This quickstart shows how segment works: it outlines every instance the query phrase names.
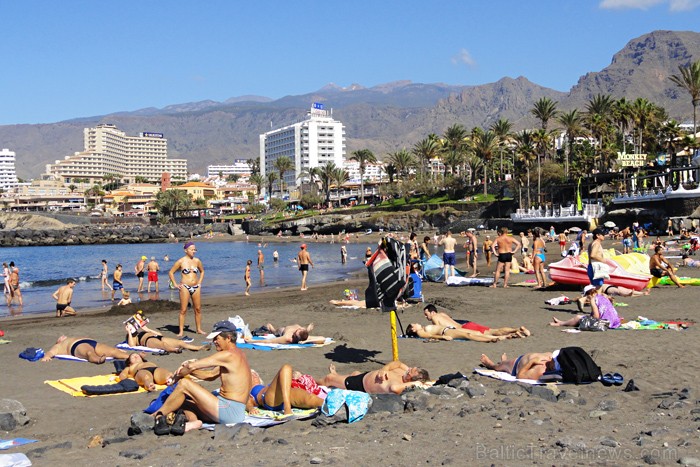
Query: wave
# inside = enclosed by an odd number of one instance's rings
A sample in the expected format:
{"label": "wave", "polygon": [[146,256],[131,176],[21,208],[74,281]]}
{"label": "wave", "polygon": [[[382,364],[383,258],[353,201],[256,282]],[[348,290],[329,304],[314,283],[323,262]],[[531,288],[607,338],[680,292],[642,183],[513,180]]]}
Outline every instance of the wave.
{"label": "wave", "polygon": [[76,277],[68,276],[70,277],[51,279],[44,279],[32,281],[26,281],[20,282],[20,290],[30,288],[49,287],[58,286],[66,284],[69,279],[73,279],[77,282],[88,282],[98,280],[101,278],[98,276],[84,276]]}

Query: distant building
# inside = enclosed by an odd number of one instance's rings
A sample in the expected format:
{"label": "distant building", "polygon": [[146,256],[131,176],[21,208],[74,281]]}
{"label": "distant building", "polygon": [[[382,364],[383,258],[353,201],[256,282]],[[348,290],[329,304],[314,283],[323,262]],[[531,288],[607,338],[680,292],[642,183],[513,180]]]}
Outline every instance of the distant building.
{"label": "distant building", "polygon": [[77,179],[89,179],[90,183],[101,182],[106,175],[115,175],[121,180],[127,183],[133,183],[137,177],[142,177],[149,182],[160,182],[164,173],[169,173],[171,181],[185,181],[187,176],[187,159],[167,159],[167,139],[160,133],[141,133],[137,136],[128,136],[114,125],[102,124],[92,128],[84,128],[84,151],[66,157],[46,166],[46,173],[66,183],[75,183]]}
{"label": "distant building", "polygon": [[248,178],[251,174],[251,168],[248,163],[248,159],[235,159],[233,164],[211,165],[207,166],[207,177],[212,177],[221,175],[224,180],[231,175],[237,175],[242,178]]}
{"label": "distant building", "polygon": [[[364,179],[365,181],[374,182],[380,182],[388,177],[384,169],[384,163],[371,164],[367,163],[365,166]],[[348,173],[349,177],[348,183],[355,184],[359,184],[361,180],[360,166],[359,162],[351,160],[345,160],[343,167]]]}
{"label": "distant building", "polygon": [[[274,170],[274,163],[281,156],[288,156],[294,162],[294,169],[285,174],[285,185],[294,186],[301,183],[300,174],[310,169],[324,165],[329,162],[333,162],[337,167],[343,167],[345,156],[345,131],[342,123],[333,119],[331,111],[324,109],[322,104],[315,104],[308,113],[306,120],[281,128],[260,135],[260,169],[263,176]],[[279,181],[275,184],[279,188]]]}
{"label": "distant building", "polygon": [[0,189],[6,190],[10,188],[18,187],[18,180],[16,174],[15,165],[16,157],[15,152],[8,149],[3,149],[0,152]]}

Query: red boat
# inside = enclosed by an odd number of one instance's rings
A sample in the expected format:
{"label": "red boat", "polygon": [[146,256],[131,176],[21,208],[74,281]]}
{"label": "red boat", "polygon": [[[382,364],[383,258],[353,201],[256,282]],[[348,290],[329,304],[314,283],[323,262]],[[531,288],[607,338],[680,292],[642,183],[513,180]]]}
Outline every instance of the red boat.
{"label": "red boat", "polygon": [[[548,265],[548,271],[552,281],[562,284],[570,284],[584,286],[590,283],[587,273],[587,264],[580,262],[577,257],[568,256],[559,261]],[[637,274],[628,272],[613,260],[607,259],[606,263],[610,268],[609,274],[610,278],[605,280],[606,284],[620,286],[639,291],[642,291],[647,285],[651,277],[647,275]]]}

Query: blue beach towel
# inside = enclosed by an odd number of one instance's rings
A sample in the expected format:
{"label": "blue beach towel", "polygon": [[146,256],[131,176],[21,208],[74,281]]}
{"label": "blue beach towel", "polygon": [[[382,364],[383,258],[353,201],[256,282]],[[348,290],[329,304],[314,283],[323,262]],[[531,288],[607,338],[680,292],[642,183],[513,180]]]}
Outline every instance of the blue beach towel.
{"label": "blue beach towel", "polygon": [[322,407],[322,411],[326,416],[331,416],[338,412],[343,406],[347,406],[348,416],[348,424],[362,419],[368,411],[371,401],[371,396],[363,392],[340,389],[332,389],[327,396]]}
{"label": "blue beach towel", "polygon": [[19,354],[19,358],[25,359],[32,362],[37,361],[44,357],[44,353],[43,349],[30,347],[26,349]]}
{"label": "blue beach towel", "polygon": [[37,440],[21,438],[17,438],[13,439],[5,440],[0,439],[0,450],[6,450],[10,448],[27,444],[37,442]]}

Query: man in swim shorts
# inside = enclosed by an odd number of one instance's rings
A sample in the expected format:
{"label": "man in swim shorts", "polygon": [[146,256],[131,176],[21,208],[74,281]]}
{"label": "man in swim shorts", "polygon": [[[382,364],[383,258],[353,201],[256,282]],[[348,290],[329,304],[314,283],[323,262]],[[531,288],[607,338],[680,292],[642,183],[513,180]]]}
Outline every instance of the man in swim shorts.
{"label": "man in swim shorts", "polygon": [[508,373],[520,379],[524,379],[537,380],[547,373],[553,373],[560,372],[561,370],[556,359],[559,351],[554,352],[536,353],[527,353],[520,356],[515,359],[508,359],[505,353],[501,356],[501,361],[495,363],[486,355],[482,353],[480,361],[483,366],[489,369]]}
{"label": "man in swim shorts", "polygon": [[[122,265],[117,263],[113,276],[113,282],[112,287],[111,298],[113,301],[115,297],[115,293],[118,289],[124,291],[122,279]],[[123,291],[122,296],[123,298]]]}
{"label": "man in swim shorts", "polygon": [[155,285],[155,292],[159,292],[159,278],[158,280],[159,265],[156,260],[154,256],[152,256],[150,262],[146,266],[147,271],[148,285],[147,290],[150,294],[151,288],[151,284],[154,283]]}
{"label": "man in swim shorts", "polygon": [[300,252],[298,253],[297,260],[298,268],[302,275],[301,288],[302,292],[307,290],[307,277],[309,269],[309,265],[314,268],[313,260],[312,262],[309,252],[307,250],[307,245],[303,243],[300,247]]}
{"label": "man in swim shorts", "polygon": [[337,374],[335,366],[331,364],[329,368],[330,373],[318,381],[318,385],[341,388],[373,394],[401,394],[405,389],[419,384],[428,380],[429,376],[426,370],[415,367],[410,367],[399,361],[393,361],[380,369],[363,373],[356,371],[348,375]]}
{"label": "man in swim shorts", "polygon": [[654,249],[655,254],[650,257],[649,264],[650,273],[656,278],[660,278],[667,275],[680,289],[686,287],[680,283],[677,276],[676,276],[670,263],[662,254],[663,246],[657,245]]}
{"label": "man in swim shorts", "polygon": [[42,359],[45,362],[49,361],[58,355],[70,355],[75,357],[84,359],[92,363],[101,364],[105,362],[107,357],[111,357],[117,359],[124,359],[128,357],[128,353],[120,349],[96,342],[94,339],[69,337],[62,335],[58,339],[55,345],[47,351]]}
{"label": "man in swim shorts", "polygon": [[[202,359],[184,361],[175,372],[170,384],[177,382],[177,386],[165,402],[160,411],[154,414],[156,426],[166,422],[160,419],[181,408],[189,422],[199,420],[212,423],[230,424],[243,422],[245,415],[246,405],[249,399],[249,392],[252,385],[251,372],[246,356],[236,345],[237,329],[231,321],[221,321],[216,323],[207,338],[213,340],[217,353]],[[202,380],[210,381],[220,378],[221,384],[218,395],[214,395],[207,389],[185,376],[190,374]]]}
{"label": "man in swim shorts", "polygon": [[135,276],[139,279],[139,283],[137,289],[137,293],[142,292],[143,288],[144,271],[145,265],[146,256],[142,256],[135,266]]}
{"label": "man in swim shorts", "polygon": [[444,281],[446,282],[448,278],[455,275],[456,256],[455,249],[456,239],[452,237],[452,233],[449,229],[445,236],[440,240],[438,244],[444,246],[443,254],[444,270]]}
{"label": "man in swim shorts", "polygon": [[61,286],[52,296],[57,302],[56,307],[56,317],[71,316],[76,316],[76,311],[70,306],[72,299],[73,290],[76,283],[72,278],[67,281],[66,285]]}
{"label": "man in swim shorts", "polygon": [[447,328],[452,328],[457,329],[461,328],[479,332],[488,336],[500,336],[523,337],[527,337],[531,334],[529,330],[523,326],[518,328],[504,327],[494,329],[469,321],[459,323],[453,319],[446,313],[438,311],[435,305],[431,304],[427,304],[423,310],[425,318],[433,324]]}
{"label": "man in swim shorts", "polygon": [[504,270],[504,288],[508,288],[508,283],[514,251],[520,248],[520,242],[514,238],[508,235],[508,230],[506,227],[502,227],[499,231],[499,235],[494,242],[492,247],[492,251],[498,258],[498,262],[494,276],[494,283],[491,287],[496,288],[497,286],[501,271]]}

